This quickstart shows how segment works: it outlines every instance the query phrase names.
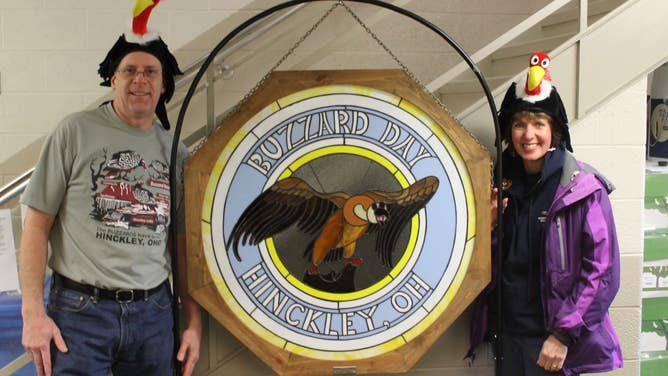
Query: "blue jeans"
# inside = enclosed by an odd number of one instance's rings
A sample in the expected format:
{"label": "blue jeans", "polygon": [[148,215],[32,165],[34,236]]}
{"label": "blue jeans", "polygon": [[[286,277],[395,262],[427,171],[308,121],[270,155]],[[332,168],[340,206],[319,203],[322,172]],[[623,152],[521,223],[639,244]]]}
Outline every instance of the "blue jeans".
{"label": "blue jeans", "polygon": [[172,297],[169,284],[165,282],[160,290],[146,299],[123,304],[112,300],[99,299],[79,292],[54,285],[51,290],[48,307],[48,314],[54,321],[60,330],[68,349],[67,353],[60,353],[52,342],[51,349],[53,375],[92,375],[107,376],[110,369],[114,375],[132,375],[145,376],[173,374],[173,321],[171,307]]}

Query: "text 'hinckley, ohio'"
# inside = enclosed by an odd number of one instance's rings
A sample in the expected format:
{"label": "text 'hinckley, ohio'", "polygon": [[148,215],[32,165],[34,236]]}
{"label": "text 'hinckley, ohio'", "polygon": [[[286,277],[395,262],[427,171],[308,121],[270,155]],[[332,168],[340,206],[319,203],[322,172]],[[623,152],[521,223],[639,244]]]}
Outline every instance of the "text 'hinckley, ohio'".
{"label": "text 'hinckley, ohio'", "polygon": [[[294,328],[318,336],[337,338],[364,335],[365,332],[374,333],[390,328],[393,324],[385,319],[376,317],[379,305],[385,307],[383,317],[394,317],[393,323],[401,322],[405,315],[419,307],[432,292],[432,288],[417,275],[413,273],[405,279],[403,286],[390,295],[382,297],[376,304],[366,306],[362,309],[335,310],[321,308],[295,299],[269,277],[263,263],[259,263],[242,275],[239,279],[248,289],[255,299],[273,319],[285,326]],[[392,312],[387,312],[387,307],[391,307]]]}
{"label": "text 'hinckley, ohio'", "polygon": [[[352,135],[375,140],[389,149],[412,168],[419,160],[433,156],[425,146],[414,136],[400,126],[373,113],[350,109],[330,110],[311,113],[279,127],[251,151],[245,162],[265,176],[269,175],[275,163],[291,152],[294,148],[301,147],[318,139],[334,135]],[[377,120],[374,124],[380,124],[383,128],[382,132],[374,131],[370,133],[370,116]]]}

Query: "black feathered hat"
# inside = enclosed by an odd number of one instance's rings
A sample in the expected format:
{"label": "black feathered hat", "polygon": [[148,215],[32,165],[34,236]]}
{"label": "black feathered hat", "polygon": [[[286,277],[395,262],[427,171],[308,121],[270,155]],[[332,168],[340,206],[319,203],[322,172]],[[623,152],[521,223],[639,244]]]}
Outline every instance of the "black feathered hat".
{"label": "black feathered hat", "polygon": [[551,84],[547,70],[550,60],[549,56],[541,52],[535,52],[531,57],[529,70],[521,85],[513,82],[506,92],[498,114],[502,134],[506,134],[516,113],[522,111],[542,112],[551,116],[553,120],[553,125],[560,127],[562,136],[561,145],[566,149],[572,152],[572,147],[568,128],[569,122],[563,103],[555,86]]}
{"label": "black feathered hat", "polygon": [[161,94],[155,111],[156,115],[165,129],[170,129],[165,103],[172,98],[175,88],[174,76],[183,74],[180,69],[175,58],[159,35],[147,32],[148,19],[153,8],[158,4],[160,0],[137,0],[133,8],[133,16],[132,31],[121,35],[99,66],[98,72],[102,79],[101,86],[111,86],[111,80],[121,61],[128,53],[140,51],[154,55],[161,63],[165,91]]}

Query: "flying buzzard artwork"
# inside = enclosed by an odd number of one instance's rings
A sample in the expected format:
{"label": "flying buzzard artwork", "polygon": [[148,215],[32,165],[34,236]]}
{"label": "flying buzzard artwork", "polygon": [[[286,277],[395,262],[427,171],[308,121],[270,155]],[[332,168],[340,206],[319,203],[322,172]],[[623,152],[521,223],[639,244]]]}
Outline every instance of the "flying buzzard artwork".
{"label": "flying buzzard artwork", "polygon": [[310,259],[311,264],[307,271],[308,276],[318,274],[318,265],[325,261],[335,261],[343,258],[345,263],[356,267],[361,264],[361,259],[354,257],[358,239],[367,233],[378,233],[375,250],[384,266],[392,266],[392,253],[401,231],[414,215],[427,204],[438,188],[438,178],[429,175],[402,190],[392,192],[370,191],[357,195],[351,195],[345,192],[323,193],[316,190],[301,178],[291,177],[277,182],[262,193],[246,208],[233,228],[227,244],[227,249],[233,251],[237,259],[241,260],[239,245],[254,245],[287,229],[294,224],[302,233],[315,236],[314,240],[305,248],[304,256]]}

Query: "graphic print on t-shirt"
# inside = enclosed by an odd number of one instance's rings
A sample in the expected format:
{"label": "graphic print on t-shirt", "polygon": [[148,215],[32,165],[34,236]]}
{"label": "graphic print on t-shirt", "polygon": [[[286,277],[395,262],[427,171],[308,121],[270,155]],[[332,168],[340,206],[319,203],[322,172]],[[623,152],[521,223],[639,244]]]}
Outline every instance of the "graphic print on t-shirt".
{"label": "graphic print on t-shirt", "polygon": [[[93,208],[89,216],[109,227],[122,229],[141,228],[146,228],[158,234],[164,233],[169,222],[170,197],[169,169],[166,163],[158,160],[146,161],[138,152],[131,150],[123,150],[109,154],[105,148],[90,164],[92,186]],[[131,242],[142,245],[142,241]]]}

